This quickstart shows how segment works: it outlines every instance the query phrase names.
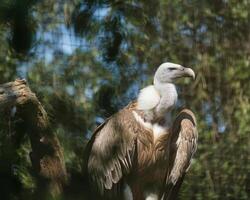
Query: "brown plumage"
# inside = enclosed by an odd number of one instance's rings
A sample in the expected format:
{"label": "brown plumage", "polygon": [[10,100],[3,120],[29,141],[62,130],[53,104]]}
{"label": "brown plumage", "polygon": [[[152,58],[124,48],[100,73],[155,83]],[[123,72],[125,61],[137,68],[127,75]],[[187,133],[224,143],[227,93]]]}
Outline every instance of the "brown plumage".
{"label": "brown plumage", "polygon": [[[191,159],[196,149],[197,137],[196,123],[194,115],[190,110],[185,109],[178,115],[170,129],[166,129],[165,133],[156,138],[155,137],[152,129],[146,127],[136,119],[135,113],[144,120],[144,115],[143,111],[137,109],[136,103],[132,103],[108,119],[96,129],[88,145],[86,153],[87,157],[86,169],[91,186],[97,196],[96,199],[129,199],[133,198],[135,200],[145,199],[148,194],[153,193],[157,195],[159,199],[163,196],[164,199],[174,199],[186,172],[189,167]],[[127,184],[131,190],[131,194],[125,194],[127,190]],[[157,119],[158,124],[164,123],[164,119]]]}

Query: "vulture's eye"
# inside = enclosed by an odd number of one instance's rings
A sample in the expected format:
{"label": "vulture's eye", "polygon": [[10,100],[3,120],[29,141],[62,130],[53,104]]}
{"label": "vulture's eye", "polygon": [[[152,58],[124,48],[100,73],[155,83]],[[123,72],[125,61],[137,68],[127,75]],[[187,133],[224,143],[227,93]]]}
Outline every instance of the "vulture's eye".
{"label": "vulture's eye", "polygon": [[172,67],[168,68],[170,71],[176,70],[176,68]]}

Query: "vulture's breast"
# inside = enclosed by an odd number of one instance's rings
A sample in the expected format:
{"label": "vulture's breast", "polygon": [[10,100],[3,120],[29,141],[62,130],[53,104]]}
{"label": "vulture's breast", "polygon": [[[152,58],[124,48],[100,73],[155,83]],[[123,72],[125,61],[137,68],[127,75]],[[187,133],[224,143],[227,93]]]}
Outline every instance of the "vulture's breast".
{"label": "vulture's breast", "polygon": [[162,177],[165,172],[166,167],[163,167],[164,164],[166,166],[167,147],[168,137],[168,131],[167,127],[162,126],[157,123],[154,124],[144,121],[140,114],[133,110],[133,114],[140,127],[141,130],[137,140],[138,170],[141,175],[147,179],[152,180],[159,177]]}

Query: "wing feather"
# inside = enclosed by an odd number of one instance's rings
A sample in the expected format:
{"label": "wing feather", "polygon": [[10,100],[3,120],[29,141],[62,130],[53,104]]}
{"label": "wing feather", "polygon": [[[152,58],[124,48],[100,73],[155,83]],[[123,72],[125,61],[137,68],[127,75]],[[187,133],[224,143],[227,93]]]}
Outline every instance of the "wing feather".
{"label": "wing feather", "polygon": [[135,121],[131,111],[125,108],[116,114],[107,121],[99,128],[97,128],[97,132],[95,132],[92,141],[91,147],[89,151],[87,167],[88,175],[91,183],[96,186],[98,191],[101,195],[105,194],[108,190],[115,194],[120,187],[119,185],[126,175],[131,171],[133,158],[132,158],[136,136],[136,132]]}
{"label": "wing feather", "polygon": [[170,149],[169,150],[169,164],[167,173],[166,178],[166,185],[163,198],[165,200],[172,200],[176,199],[178,191],[179,190],[185,175],[190,166],[191,160],[193,156],[196,151],[197,147],[198,134],[196,126],[196,122],[194,114],[189,110],[185,109],[178,115],[173,125],[170,137],[169,144]]}

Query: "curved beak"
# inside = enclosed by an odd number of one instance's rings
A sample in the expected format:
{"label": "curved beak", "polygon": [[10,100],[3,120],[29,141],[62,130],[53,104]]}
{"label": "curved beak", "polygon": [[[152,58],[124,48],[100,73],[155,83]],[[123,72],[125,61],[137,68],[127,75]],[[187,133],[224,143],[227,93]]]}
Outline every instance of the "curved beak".
{"label": "curved beak", "polygon": [[183,72],[185,73],[183,75],[187,77],[192,77],[194,81],[195,77],[195,75],[194,71],[190,68],[184,68]]}

